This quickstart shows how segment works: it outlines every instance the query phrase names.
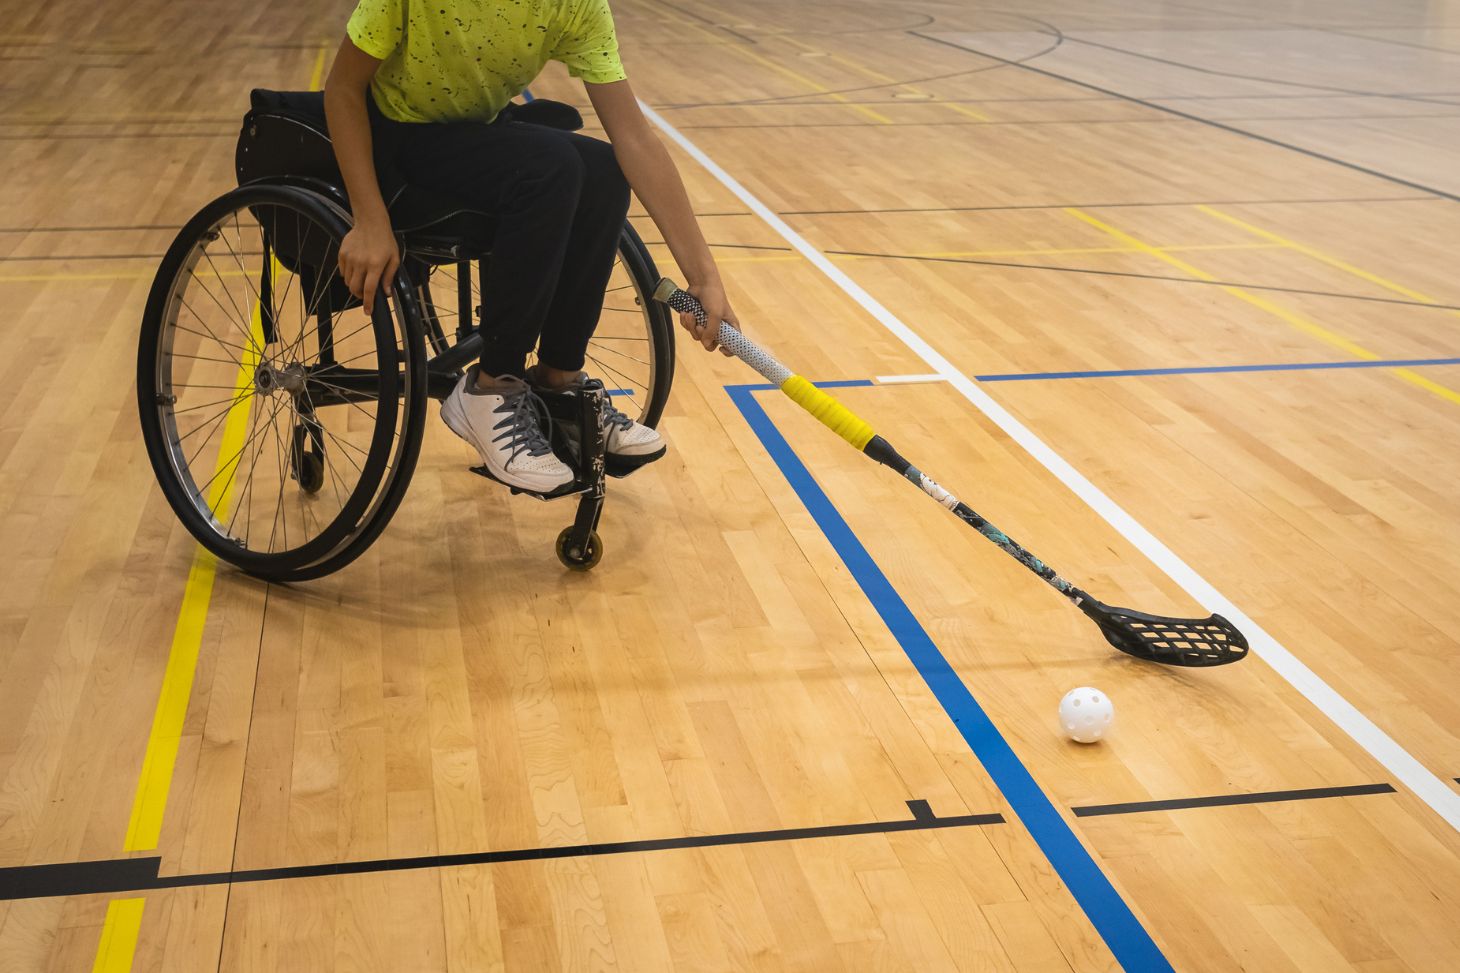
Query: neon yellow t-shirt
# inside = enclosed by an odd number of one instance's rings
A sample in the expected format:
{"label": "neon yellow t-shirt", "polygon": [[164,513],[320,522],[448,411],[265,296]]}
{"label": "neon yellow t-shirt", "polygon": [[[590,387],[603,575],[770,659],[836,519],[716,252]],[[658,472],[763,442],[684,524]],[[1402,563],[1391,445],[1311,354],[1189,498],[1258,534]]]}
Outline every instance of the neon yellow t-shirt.
{"label": "neon yellow t-shirt", "polygon": [[531,83],[550,60],[564,62],[572,75],[590,83],[608,83],[625,79],[608,0],[360,0],[346,27],[352,42],[365,53],[382,61],[371,85],[376,103],[386,117],[403,122],[445,122],[471,120],[490,123],[507,103]]}

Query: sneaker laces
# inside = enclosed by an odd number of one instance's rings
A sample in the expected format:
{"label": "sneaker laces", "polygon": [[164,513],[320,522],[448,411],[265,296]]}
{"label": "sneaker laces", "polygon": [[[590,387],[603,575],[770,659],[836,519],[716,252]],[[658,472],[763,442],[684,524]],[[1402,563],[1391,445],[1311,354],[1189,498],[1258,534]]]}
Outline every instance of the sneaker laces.
{"label": "sneaker laces", "polygon": [[634,421],[613,406],[611,396],[604,395],[603,415],[606,427],[617,427],[626,432],[633,428]]}
{"label": "sneaker laces", "polygon": [[[494,438],[494,442],[509,436],[507,446],[511,451],[508,462],[515,460],[520,453],[526,452],[529,457],[537,458],[552,452],[549,439],[552,419],[540,397],[528,387],[524,385],[521,389],[505,393],[502,404],[494,411],[506,416],[492,428],[507,430]],[[549,434],[544,435],[544,424],[548,428]]]}

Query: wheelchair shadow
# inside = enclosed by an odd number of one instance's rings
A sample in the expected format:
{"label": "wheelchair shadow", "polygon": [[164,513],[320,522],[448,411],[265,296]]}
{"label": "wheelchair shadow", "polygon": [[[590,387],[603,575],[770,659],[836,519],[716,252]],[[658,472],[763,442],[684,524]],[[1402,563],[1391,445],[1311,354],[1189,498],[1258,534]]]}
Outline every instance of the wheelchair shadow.
{"label": "wheelchair shadow", "polygon": [[[467,483],[472,491],[490,490],[490,512],[480,509],[488,504],[435,503],[430,490],[419,489],[407,498],[382,537],[358,561],[324,578],[300,582],[265,582],[220,562],[219,579],[228,578],[230,583],[268,585],[271,610],[347,615],[354,621],[375,621],[385,626],[407,625],[422,631],[454,631],[462,628],[461,603],[512,596],[497,584],[506,573],[514,577],[509,588],[551,594],[591,591],[606,595],[618,590],[652,592],[653,578],[641,567],[660,545],[681,543],[669,530],[651,526],[663,520],[662,501],[621,488],[616,492],[600,526],[610,547],[602,563],[590,572],[571,571],[559,563],[552,548],[558,530],[572,519],[572,498],[546,502],[508,495],[506,490],[473,477]],[[416,479],[422,487],[432,471],[423,470]]]}

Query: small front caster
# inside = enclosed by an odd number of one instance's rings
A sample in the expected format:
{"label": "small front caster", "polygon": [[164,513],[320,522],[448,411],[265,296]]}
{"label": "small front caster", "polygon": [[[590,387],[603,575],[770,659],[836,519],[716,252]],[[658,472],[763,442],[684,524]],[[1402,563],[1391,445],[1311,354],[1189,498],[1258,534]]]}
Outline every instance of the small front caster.
{"label": "small front caster", "polygon": [[325,483],[325,467],[322,437],[319,432],[303,423],[297,423],[294,428],[291,458],[293,473],[303,491],[309,494],[317,494]]}
{"label": "small front caster", "polygon": [[325,481],[325,468],[323,456],[317,452],[306,451],[303,455],[301,464],[299,468],[299,482],[302,490],[310,494],[317,494],[323,486]]}
{"label": "small front caster", "polygon": [[590,531],[586,547],[570,547],[574,527],[570,526],[563,529],[558,536],[555,547],[556,553],[561,563],[567,568],[577,571],[588,571],[598,564],[602,557],[603,547],[601,540],[596,531]]}

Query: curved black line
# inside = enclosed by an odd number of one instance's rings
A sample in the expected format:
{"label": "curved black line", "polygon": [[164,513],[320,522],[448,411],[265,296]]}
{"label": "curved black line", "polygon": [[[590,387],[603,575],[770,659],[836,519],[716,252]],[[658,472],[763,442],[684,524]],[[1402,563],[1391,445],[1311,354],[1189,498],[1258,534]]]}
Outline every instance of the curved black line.
{"label": "curved black line", "polygon": [[[819,30],[799,28],[791,29],[769,29],[764,32],[764,36],[771,37],[792,33],[810,36],[852,36],[860,34],[873,34],[904,31],[936,25],[936,18],[926,13],[920,13],[918,22],[833,30]],[[712,27],[722,30],[750,44],[759,44],[756,39],[739,33],[729,26],[664,0],[657,1]],[[802,0],[798,6],[809,7],[826,7],[843,9],[852,5],[844,3],[808,3]]]}
{"label": "curved black line", "polygon": [[1070,42],[1098,48],[1122,54],[1131,57],[1180,68],[1203,74],[1261,83],[1328,92],[1357,97],[1397,99],[1416,102],[1451,105],[1456,103],[1405,94],[1390,94],[1311,83],[1285,80],[1225,71],[1152,55],[1078,37],[1067,37]]}
{"label": "curved black line", "polygon": [[1168,113],[1234,134],[1298,153],[1393,183],[1458,202],[1460,195],[1423,184],[1274,138],[1156,103],[1031,65],[1003,58],[944,39],[916,32],[908,32],[924,40],[982,57],[990,58],[1018,68],[1144,106],[1153,110]]}
{"label": "curved black line", "polygon": [[[971,75],[1000,69],[1012,63],[1019,65],[1043,57],[1059,48],[1066,39],[1058,27],[1025,15],[1000,13],[1036,24],[1040,29],[1034,32],[1055,38],[1049,46],[1015,61],[924,77],[820,92],[812,96],[802,93],[753,99],[718,102],[675,103],[663,106],[665,110],[710,107],[735,107],[769,105],[796,99],[818,98],[926,83]],[[902,31],[906,35],[922,37],[915,28]],[[835,102],[802,101],[801,104],[840,104]],[[930,18],[929,26],[936,26],[936,18]],[[667,0],[651,0],[668,6]],[[787,31],[782,34],[791,34],[796,32]]]}

